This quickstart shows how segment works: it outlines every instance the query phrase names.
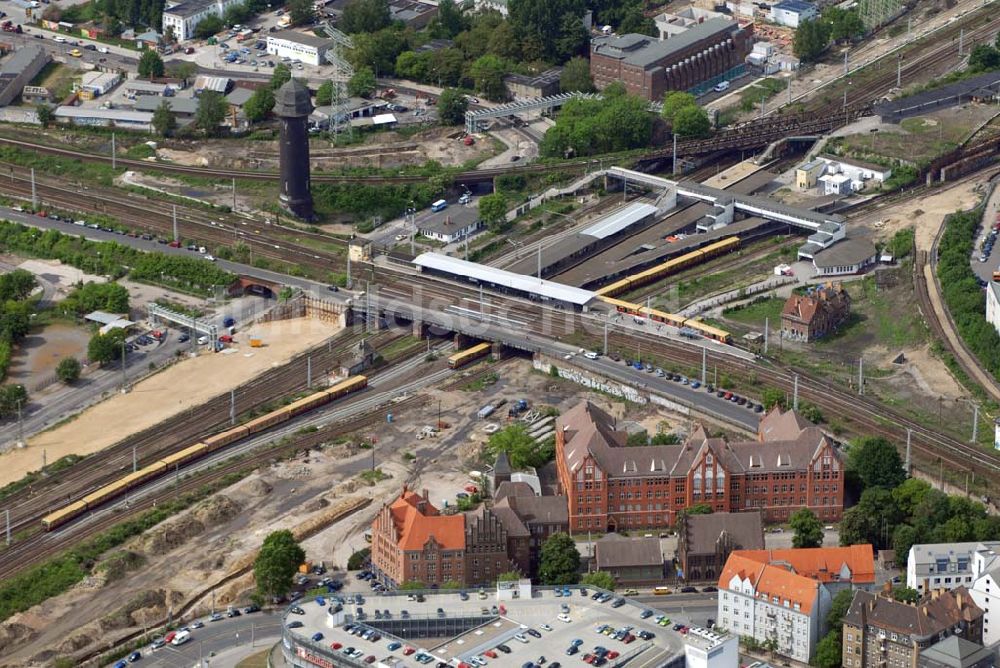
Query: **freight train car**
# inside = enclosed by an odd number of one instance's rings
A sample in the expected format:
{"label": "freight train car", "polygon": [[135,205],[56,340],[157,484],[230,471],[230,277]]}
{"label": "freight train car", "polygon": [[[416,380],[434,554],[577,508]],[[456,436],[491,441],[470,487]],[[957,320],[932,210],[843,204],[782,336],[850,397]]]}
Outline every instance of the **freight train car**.
{"label": "freight train car", "polygon": [[595,291],[599,297],[613,297],[617,295],[656,281],[717,256],[738,249],[740,242],[739,237],[730,237],[712,243],[700,249],[690,252],[614,282]]}
{"label": "freight train car", "polygon": [[42,520],[43,529],[49,531],[155,477],[252,434],[262,431],[273,425],[286,421],[295,416],[361,389],[367,386],[367,378],[363,376],[354,376],[334,385],[330,388],[316,392],[285,407],[278,409],[238,427],[220,433],[185,448],[134,472],[128,474],[90,493],[79,500],[47,515]]}
{"label": "freight train car", "polygon": [[449,368],[455,369],[465,365],[488,354],[492,347],[490,343],[482,343],[455,354],[448,358],[448,364]]}

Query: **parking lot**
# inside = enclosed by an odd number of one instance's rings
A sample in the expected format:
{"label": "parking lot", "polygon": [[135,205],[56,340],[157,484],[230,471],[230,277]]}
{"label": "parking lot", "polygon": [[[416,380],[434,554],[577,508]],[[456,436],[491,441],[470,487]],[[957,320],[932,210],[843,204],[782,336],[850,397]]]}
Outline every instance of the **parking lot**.
{"label": "parking lot", "polygon": [[[530,597],[499,600],[497,592],[480,591],[414,594],[354,595],[301,602],[286,613],[285,622],[297,642],[316,652],[348,654],[349,649],[357,661],[373,662],[391,655],[405,666],[446,665],[455,658],[468,666],[497,666],[577,665],[590,654],[590,665],[601,665],[631,653],[638,657],[635,665],[662,665],[683,651],[683,633],[674,630],[669,618],[638,603],[606,593],[603,602],[593,598],[597,590],[575,587],[562,590],[534,589]],[[433,628],[465,623],[470,630],[443,639]],[[398,630],[398,638],[388,630]],[[369,640],[359,637],[367,632]]]}

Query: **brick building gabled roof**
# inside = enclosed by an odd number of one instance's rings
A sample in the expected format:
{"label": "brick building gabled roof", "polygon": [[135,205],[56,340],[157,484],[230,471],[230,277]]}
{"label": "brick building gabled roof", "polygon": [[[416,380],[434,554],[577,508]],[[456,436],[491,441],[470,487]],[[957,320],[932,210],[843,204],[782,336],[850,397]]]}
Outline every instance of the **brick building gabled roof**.
{"label": "brick building gabled roof", "polygon": [[889,596],[856,590],[851,606],[844,618],[844,623],[857,627],[872,626],[922,638],[931,637],[963,622],[972,622],[982,617],[983,611],[976,605],[967,589],[963,585],[949,591],[936,590],[915,605],[898,602]]}
{"label": "brick building gabled roof", "polygon": [[816,427],[813,423],[806,420],[793,411],[783,411],[777,405],[764,415],[759,424],[758,431],[759,440],[763,442],[776,441],[788,441],[797,439],[804,430]]}
{"label": "brick building gabled roof", "polygon": [[782,604],[789,601],[789,607],[794,609],[795,605],[799,605],[798,612],[808,615],[816,601],[819,582],[780,567],[771,565],[743,556],[744,552],[738,551],[730,555],[720,576],[718,585],[720,589],[730,590],[730,584],[735,576],[743,582],[749,581],[756,595],[767,602],[776,596]]}
{"label": "brick building gabled roof", "polygon": [[758,511],[731,513],[726,512],[686,516],[683,537],[686,542],[688,552],[694,554],[714,553],[723,534],[727,534],[739,550],[758,550],[764,547],[762,514]]}
{"label": "brick building gabled roof", "polygon": [[854,585],[874,584],[875,580],[873,550],[870,544],[840,547],[798,548],[763,550],[742,550],[733,553],[755,561],[781,567],[798,574],[823,583],[849,581]]}
{"label": "brick building gabled roof", "polygon": [[390,512],[397,534],[399,547],[404,551],[421,550],[431,538],[443,549],[460,550],[465,548],[465,524],[463,515],[442,516],[436,508],[424,497],[404,487],[400,495],[389,507]]}

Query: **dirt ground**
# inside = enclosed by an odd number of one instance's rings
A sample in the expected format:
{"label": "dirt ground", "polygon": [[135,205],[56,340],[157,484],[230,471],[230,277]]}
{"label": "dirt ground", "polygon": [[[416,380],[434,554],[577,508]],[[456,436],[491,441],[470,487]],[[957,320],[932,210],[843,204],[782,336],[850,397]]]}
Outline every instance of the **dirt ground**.
{"label": "dirt ground", "polygon": [[[470,471],[486,469],[479,452],[487,437],[482,428],[489,422],[504,423],[505,413],[484,421],[476,419],[477,408],[500,399],[528,398],[535,408],[554,406],[563,412],[585,397],[619,417],[641,422],[653,434],[660,425],[685,433],[691,429],[688,420],[650,407],[629,406],[586,391],[577,385],[534,372],[525,361],[515,361],[498,368],[498,381],[474,392],[461,385],[452,390],[426,389],[435,400],[423,407],[394,411],[394,422],[379,426],[375,464],[388,477],[371,486],[359,479],[358,473],[369,468],[373,452],[355,445],[370,434],[357,434],[263,469],[131,542],[124,548],[141,556],[143,565],[110,582],[98,576],[0,625],[0,666],[21,666],[81,649],[98,637],[107,641],[166,614],[167,605],[178,605],[191,592],[200,590],[224,575],[236,563],[257,548],[270,531],[292,527],[317,517],[343,499],[369,496],[373,503],[302,542],[308,558],[342,570],[350,553],[366,546],[364,534],[383,503],[393,500],[404,483],[417,490],[426,489],[433,503],[442,507],[470,480]],[[217,590],[214,599],[215,610],[246,601],[253,584],[247,576]],[[439,416],[449,425],[437,438],[417,440],[415,434]],[[211,610],[213,599],[207,596],[188,619],[203,616]]]}
{"label": "dirt ground", "polygon": [[18,268],[30,271],[40,279],[56,286],[58,294],[53,298],[57,300],[69,292],[79,282],[88,282],[103,283],[107,281],[107,277],[88,274],[72,266],[63,264],[57,260],[47,260],[31,259],[18,263]]}
{"label": "dirt ground", "polygon": [[60,360],[66,357],[73,357],[79,359],[85,356],[91,335],[87,328],[60,322],[55,322],[36,332],[32,332],[19,343],[12,357],[6,380],[11,383],[25,384],[29,391],[39,382],[51,376]]}
{"label": "dirt ground", "polygon": [[27,447],[0,455],[0,486],[16,480],[38,467],[41,449],[45,449],[49,462],[68,454],[87,454],[99,451],[126,436],[151,426],[207,399],[239,385],[269,368],[283,363],[299,352],[328,338],[338,331],[331,325],[308,319],[295,319],[281,322],[257,324],[241,333],[240,341],[262,337],[266,347],[256,349],[242,348],[231,354],[205,354],[182,361],[138,384],[126,395],[117,395],[89,409],[73,421],[29,439]]}

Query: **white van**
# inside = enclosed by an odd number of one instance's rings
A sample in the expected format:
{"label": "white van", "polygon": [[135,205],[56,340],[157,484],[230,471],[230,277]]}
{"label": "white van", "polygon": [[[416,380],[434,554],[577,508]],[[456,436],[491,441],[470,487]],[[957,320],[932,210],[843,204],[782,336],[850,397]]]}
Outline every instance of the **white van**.
{"label": "white van", "polygon": [[460,196],[459,200],[459,204],[463,204],[461,205],[468,204],[471,200],[471,195],[468,193],[464,193]]}
{"label": "white van", "polygon": [[730,86],[730,81],[723,81],[716,85],[713,90],[716,92],[723,92],[727,90]]}
{"label": "white van", "polygon": [[177,633],[171,641],[171,645],[175,646],[179,646],[184,644],[191,639],[191,633],[186,630]]}
{"label": "white van", "polygon": [[599,357],[598,353],[591,351],[587,351],[584,356],[588,359],[593,360],[599,359],[597,358]]}

